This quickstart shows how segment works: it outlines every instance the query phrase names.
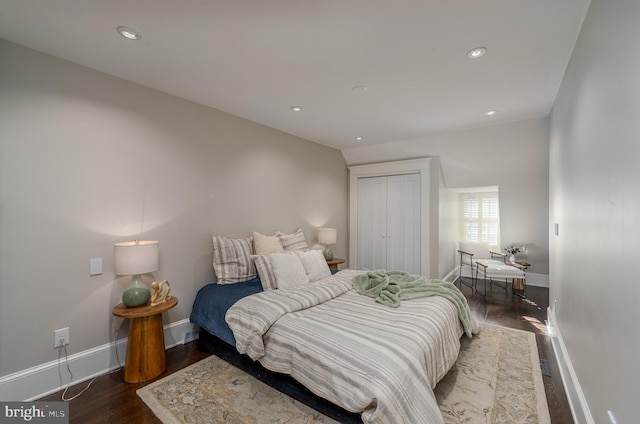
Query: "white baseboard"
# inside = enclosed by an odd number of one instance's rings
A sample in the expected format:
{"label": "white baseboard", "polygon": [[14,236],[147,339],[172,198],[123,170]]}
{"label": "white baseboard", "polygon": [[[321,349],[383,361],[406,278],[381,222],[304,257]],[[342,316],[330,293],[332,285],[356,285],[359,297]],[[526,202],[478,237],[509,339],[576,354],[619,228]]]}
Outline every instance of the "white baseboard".
{"label": "white baseboard", "polygon": [[459,271],[458,267],[447,274],[443,279],[443,280],[451,282],[455,282],[457,279],[459,275]]}
{"label": "white baseboard", "polygon": [[537,287],[544,287],[549,288],[549,275],[543,274],[530,273],[526,273],[526,281],[527,285]]}
{"label": "white baseboard", "polygon": [[551,337],[554,353],[559,366],[561,376],[575,423],[578,424],[595,424],[587,402],[581,387],[565,345],[560,331],[558,327],[554,309],[550,307],[547,310],[549,333]]}
{"label": "white baseboard", "polygon": [[[65,364],[64,352],[61,351],[60,359],[43,364],[5,376],[0,378],[0,401],[32,401],[61,390],[67,386],[70,377]],[[87,381],[96,376],[102,375],[117,369],[124,364],[128,338],[123,338],[85,351],[69,355],[68,359],[70,368],[73,374],[72,385]],[[193,325],[187,318],[167,325],[164,329],[165,349],[193,340],[198,337]],[[122,363],[118,363],[117,356]]]}

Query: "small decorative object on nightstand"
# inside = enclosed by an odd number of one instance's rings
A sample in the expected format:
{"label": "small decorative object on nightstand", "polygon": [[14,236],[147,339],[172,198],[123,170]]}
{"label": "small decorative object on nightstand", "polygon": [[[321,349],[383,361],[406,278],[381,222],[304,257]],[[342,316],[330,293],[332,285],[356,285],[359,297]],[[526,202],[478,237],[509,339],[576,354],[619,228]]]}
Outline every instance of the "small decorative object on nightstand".
{"label": "small decorative object on nightstand", "polygon": [[338,265],[342,264],[346,261],[343,259],[337,258],[333,258],[335,259],[327,260],[328,267],[329,265],[330,270],[338,270]]}
{"label": "small decorative object on nightstand", "polygon": [[154,378],[166,371],[166,361],[162,317],[162,313],[169,310],[177,305],[178,299],[174,296],[155,306],[148,305],[137,307],[128,307],[121,303],[112,308],[113,315],[131,320],[129,331],[127,350],[124,372],[124,381],[130,383],[140,383]]}
{"label": "small decorative object on nightstand", "polygon": [[[169,295],[171,288],[169,281],[166,279],[160,283],[154,281],[151,285],[153,290],[150,301],[150,306],[155,306],[164,303],[171,298]],[[166,288],[164,287],[166,284]]]}
{"label": "small decorative object on nightstand", "polygon": [[325,258],[328,262],[333,259],[333,253],[329,246],[335,244],[337,240],[337,230],[334,228],[318,228],[318,243],[326,246],[323,252]]}

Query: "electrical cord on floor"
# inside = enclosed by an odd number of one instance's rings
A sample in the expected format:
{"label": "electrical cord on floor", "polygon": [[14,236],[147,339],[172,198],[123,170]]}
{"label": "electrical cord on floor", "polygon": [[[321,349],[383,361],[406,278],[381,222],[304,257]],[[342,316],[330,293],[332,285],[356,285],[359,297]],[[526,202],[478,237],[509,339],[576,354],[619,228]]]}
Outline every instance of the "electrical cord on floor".
{"label": "electrical cord on floor", "polygon": [[113,339],[114,347],[115,352],[118,365],[118,368],[110,372],[111,373],[117,372],[123,369],[122,363],[119,358],[118,350],[117,345],[117,336],[119,328],[120,327],[112,329],[114,330],[114,335]]}
{"label": "electrical cord on floor", "polygon": [[[63,338],[60,341],[61,346],[64,351],[65,359],[65,364],[68,372],[70,376],[69,381],[61,396],[62,400],[68,402],[73,400],[77,398],[86,392],[94,382],[100,375],[93,377],[91,380],[83,390],[70,398],[66,398],[66,394],[71,385],[73,378],[73,374],[70,367],[69,362],[67,349]],[[114,334],[113,338],[114,348],[118,365],[119,367],[109,372],[109,374],[117,372],[122,370],[122,364],[119,357],[117,346],[117,339],[118,329],[114,329]]]}
{"label": "electrical cord on floor", "polygon": [[67,392],[71,385],[73,379],[73,375],[70,367],[68,358],[68,354],[64,340],[60,340],[62,346],[61,346],[64,351],[65,357],[65,363],[70,376],[69,381],[67,385],[62,394],[62,400],[67,402],[75,399],[81,395],[89,389],[89,388],[97,378],[97,376],[92,379],[83,390],[74,396],[70,398],[65,397]]}

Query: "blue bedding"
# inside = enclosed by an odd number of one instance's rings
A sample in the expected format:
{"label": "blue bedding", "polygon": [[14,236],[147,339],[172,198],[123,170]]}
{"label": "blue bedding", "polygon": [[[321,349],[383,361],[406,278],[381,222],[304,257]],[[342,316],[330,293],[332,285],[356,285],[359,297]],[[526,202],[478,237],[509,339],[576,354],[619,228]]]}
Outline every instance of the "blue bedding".
{"label": "blue bedding", "polygon": [[218,337],[233,346],[235,346],[236,342],[232,332],[225,321],[225,316],[228,309],[236,302],[242,298],[263,291],[259,277],[245,282],[222,285],[213,283],[205,286],[199,290],[195,299],[190,317],[190,321],[198,325],[209,333]]}

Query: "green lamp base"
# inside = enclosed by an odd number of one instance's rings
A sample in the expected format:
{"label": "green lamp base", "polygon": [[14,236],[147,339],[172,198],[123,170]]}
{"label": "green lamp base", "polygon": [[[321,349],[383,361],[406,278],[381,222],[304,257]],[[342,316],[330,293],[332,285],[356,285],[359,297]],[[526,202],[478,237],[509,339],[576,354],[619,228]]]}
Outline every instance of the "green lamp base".
{"label": "green lamp base", "polygon": [[125,289],[122,296],[122,301],[126,306],[131,307],[135,307],[145,305],[148,301],[150,297],[150,291],[147,285],[143,283],[140,275],[134,275],[131,282]]}

